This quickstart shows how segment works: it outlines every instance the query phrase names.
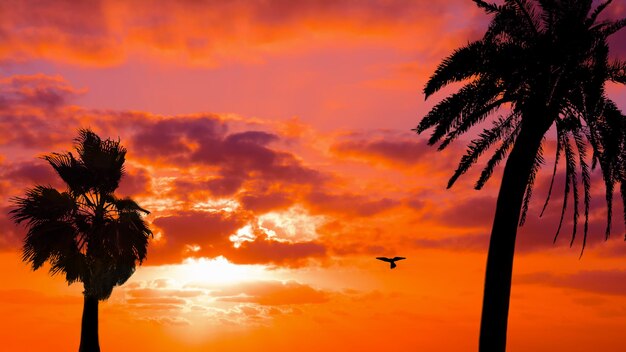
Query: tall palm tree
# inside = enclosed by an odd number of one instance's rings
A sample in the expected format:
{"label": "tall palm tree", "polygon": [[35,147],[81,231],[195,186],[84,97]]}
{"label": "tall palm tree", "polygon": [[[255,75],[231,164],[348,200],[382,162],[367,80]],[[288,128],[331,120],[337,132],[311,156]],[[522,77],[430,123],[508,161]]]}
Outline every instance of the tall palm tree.
{"label": "tall palm tree", "polygon": [[506,0],[501,4],[472,0],[493,17],[483,38],[456,50],[440,64],[423,89],[426,98],[452,82],[464,82],[458,91],[439,102],[420,122],[415,131],[421,133],[430,128],[434,128],[429,140],[430,145],[440,142],[439,149],[443,149],[472,127],[499,112],[503,114],[493,120],[493,126],[485,129],[472,141],[449,182],[448,188],[488,150],[493,151],[474,188],[480,189],[490,177],[494,169],[502,160],[506,160],[499,192],[488,252],[479,347],[482,352],[505,351],[505,346],[512,270],[517,227],[523,225],[537,172],[544,161],[542,145],[549,131],[556,131],[556,158],[552,177],[554,181],[561,155],[565,162],[565,188],[560,223],[556,232],[558,236],[570,195],[573,200],[573,242],[577,232],[580,202],[579,187],[583,192],[584,226],[582,244],[583,250],[587,237],[590,196],[590,172],[599,164],[606,189],[608,218],[605,236],[610,236],[614,186],[620,185],[622,201],[626,195],[625,154],[626,119],[614,103],[605,95],[605,82],[610,81],[626,84],[626,62],[609,60],[607,38],[625,26],[626,20],[612,21],[599,19],[599,15],[612,1],[606,1],[594,7],[591,0]]}
{"label": "tall palm tree", "polygon": [[90,130],[82,129],[75,141],[76,157],[71,153],[53,153],[44,157],[68,187],[63,192],[49,186],[38,185],[26,191],[26,196],[13,198],[14,207],[10,212],[15,223],[25,223],[28,230],[23,245],[23,260],[32,264],[33,271],[39,269],[45,262],[49,262],[51,275],[64,274],[67,283],[82,282],[84,286],[84,304],[79,352],[100,352],[98,337],[98,301],[107,299],[115,286],[123,284],[133,273],[137,263],[141,264],[147,253],[148,239],[152,233],[141,217],[149,212],[129,198],[119,199],[114,194],[124,173],[126,149],[117,141],[109,139],[103,140]]}

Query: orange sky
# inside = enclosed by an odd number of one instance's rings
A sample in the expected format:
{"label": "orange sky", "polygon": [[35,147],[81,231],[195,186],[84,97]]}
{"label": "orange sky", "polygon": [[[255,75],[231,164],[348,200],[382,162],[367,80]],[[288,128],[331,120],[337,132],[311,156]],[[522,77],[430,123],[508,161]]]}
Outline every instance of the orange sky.
{"label": "orange sky", "polygon": [[[128,149],[128,172],[119,190],[153,212],[148,218],[156,234],[144,265],[100,307],[100,344],[104,351],[321,351],[374,351],[399,348],[428,351],[470,351],[477,347],[485,259],[499,173],[479,192],[472,190],[479,168],[463,176],[450,191],[444,188],[466,146],[462,140],[440,153],[410,131],[443,93],[424,103],[421,88],[438,63],[455,48],[479,37],[489,19],[466,0],[316,1],[113,1],[76,2],[67,0],[42,3],[34,1],[0,1],[0,214],[0,264],[3,277],[0,290],[0,346],[7,351],[66,351],[78,348],[82,302],[80,285],[67,286],[61,277],[51,278],[44,269],[34,273],[19,259],[23,229],[13,226],[7,216],[9,198],[36,184],[61,185],[39,155],[69,149],[79,127],[91,127],[103,137],[119,138]],[[527,223],[519,232],[513,282],[509,332],[509,351],[623,351],[626,319],[626,247],[619,203],[614,210],[613,237],[602,242],[606,211],[601,182],[594,182],[589,243],[581,260],[579,239],[569,248],[570,220],[555,245],[551,244],[559,214],[560,196],[539,219],[552,167],[546,165],[538,179]],[[613,39],[612,54],[626,58],[625,30]],[[407,256],[392,272],[374,256]],[[626,89],[610,85],[609,94],[625,110]],[[613,3],[613,17],[626,14],[626,5],[622,0]]]}

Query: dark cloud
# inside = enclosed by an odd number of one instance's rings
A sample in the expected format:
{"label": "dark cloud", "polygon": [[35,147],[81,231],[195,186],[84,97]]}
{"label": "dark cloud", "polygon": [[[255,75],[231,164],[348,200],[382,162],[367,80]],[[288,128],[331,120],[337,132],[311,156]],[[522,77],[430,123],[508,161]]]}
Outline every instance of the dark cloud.
{"label": "dark cloud", "polygon": [[6,78],[0,80],[0,129],[4,132],[0,137],[0,145],[7,145],[34,148],[57,146],[72,140],[74,132],[71,128],[80,126],[77,118],[68,112],[68,104],[80,93],[61,77],[38,74],[39,75],[17,75]]}
{"label": "dark cloud", "polygon": [[294,204],[293,195],[286,192],[282,192],[269,192],[261,193],[247,192],[240,194],[239,199],[244,208],[255,212],[256,213],[264,213],[273,210],[277,210],[284,209]]}
{"label": "dark cloud", "polygon": [[301,185],[318,184],[324,181],[327,177],[321,173],[304,165],[293,154],[271,148],[269,144],[280,139],[277,135],[260,131],[250,131],[227,134],[227,124],[215,116],[204,116],[200,117],[181,117],[148,123],[136,134],[132,138],[132,148],[139,157],[181,167],[202,166],[217,169],[215,176],[193,185],[183,180],[176,185],[183,190],[207,190],[216,196],[230,196],[237,192],[247,180],[263,180],[267,182]]}
{"label": "dark cloud", "polygon": [[17,106],[47,110],[52,110],[66,105],[83,92],[74,88],[60,76],[51,76],[40,74],[34,75],[16,75],[6,78],[0,80],[0,109],[9,106]]}
{"label": "dark cloud", "polygon": [[14,163],[5,165],[5,171],[2,175],[2,179],[10,181],[13,186],[24,187],[31,187],[35,185],[50,185],[58,188],[63,186],[62,182],[51,166],[45,160],[38,160],[36,161],[31,161],[18,163]]}
{"label": "dark cloud", "polygon": [[146,169],[142,168],[134,167],[128,167],[119,185],[119,187],[115,192],[121,196],[128,196],[132,197],[141,194],[148,193],[152,191],[151,186],[151,177],[149,173]]}

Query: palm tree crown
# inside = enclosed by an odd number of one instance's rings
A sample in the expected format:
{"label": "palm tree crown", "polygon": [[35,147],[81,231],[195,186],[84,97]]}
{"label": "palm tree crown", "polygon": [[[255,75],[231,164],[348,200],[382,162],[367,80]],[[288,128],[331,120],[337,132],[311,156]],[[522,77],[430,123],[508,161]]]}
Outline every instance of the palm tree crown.
{"label": "palm tree crown", "polygon": [[[424,88],[426,98],[450,83],[465,82],[458,92],[442,100],[424,117],[415,130],[420,133],[434,126],[429,142],[432,146],[440,141],[439,150],[443,149],[458,137],[499,110],[505,110],[504,114],[495,119],[491,128],[485,129],[470,144],[457,169],[449,181],[448,188],[476,162],[483,153],[494,146],[495,150],[482,172],[474,188],[481,189],[499,163],[505,159],[524,125],[546,131],[554,125],[556,129],[556,157],[547,205],[561,155],[565,158],[566,184],[558,235],[571,191],[574,204],[572,242],[576,235],[579,213],[579,183],[583,183],[584,225],[583,249],[587,237],[590,196],[590,167],[587,152],[589,145],[592,150],[591,168],[600,166],[606,188],[608,215],[605,236],[610,236],[613,192],[616,185],[620,185],[623,201],[626,193],[625,171],[626,120],[615,104],[605,93],[605,84],[608,80],[626,85],[626,62],[609,60],[607,38],[626,25],[626,19],[615,21],[599,21],[598,16],[612,1],[606,1],[594,9],[591,0],[536,0],[508,0],[502,5],[473,0],[478,6],[495,15],[483,38],[458,49],[441,63]],[[536,174],[543,162],[543,150],[539,146],[525,192],[520,225],[524,222]]]}
{"label": "palm tree crown", "polygon": [[129,198],[119,199],[114,194],[124,173],[125,149],[118,141],[102,140],[92,131],[83,129],[75,141],[76,156],[72,153],[53,153],[43,157],[54,169],[68,187],[62,192],[52,187],[39,185],[27,191],[25,197],[17,197],[13,199],[15,207],[11,212],[13,220],[18,223],[26,223],[27,231],[23,247],[23,260],[31,263],[34,271],[49,261],[51,274],[64,274],[68,284],[79,281],[84,284],[84,294],[99,300],[107,299],[115,286],[123,284],[133,273],[137,263],[141,264],[146,257],[148,240],[152,233],[141,217],[149,212]]}

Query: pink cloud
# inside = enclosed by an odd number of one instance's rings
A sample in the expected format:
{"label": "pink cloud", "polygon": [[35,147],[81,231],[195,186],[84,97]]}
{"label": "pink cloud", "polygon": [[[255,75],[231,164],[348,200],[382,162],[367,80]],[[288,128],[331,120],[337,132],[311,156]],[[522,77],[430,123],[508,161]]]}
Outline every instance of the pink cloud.
{"label": "pink cloud", "polygon": [[328,213],[343,214],[351,216],[364,217],[375,215],[398,206],[400,202],[396,200],[388,198],[376,199],[366,196],[351,194],[331,194],[323,192],[314,191],[307,195],[306,201],[309,208],[318,213]]}
{"label": "pink cloud", "polygon": [[[457,0],[438,2],[397,0],[364,2],[357,5],[348,0],[329,1],[309,0],[290,2],[278,0],[180,2],[172,2],[156,7],[147,1],[137,0],[120,3],[101,1],[80,4],[66,0],[43,4],[30,0],[12,4],[0,3],[0,30],[4,44],[0,48],[1,59],[13,61],[22,61],[30,59],[45,59],[99,66],[119,63],[136,51],[154,54],[177,53],[191,63],[214,64],[226,58],[231,60],[254,61],[254,55],[270,55],[278,50],[315,46],[316,42],[334,42],[335,37],[350,37],[359,41],[382,41],[381,37],[390,30],[398,36],[427,30],[452,31],[444,26],[453,8],[466,14],[465,21],[476,21],[469,15],[477,12],[471,4]],[[319,38],[315,42],[308,38]]]}
{"label": "pink cloud", "polygon": [[60,76],[51,76],[39,74],[33,75],[16,75],[0,79],[0,108],[10,105],[16,105],[24,107],[34,107],[46,110],[51,110],[65,105],[84,92],[73,87]]}
{"label": "pink cloud", "polygon": [[438,156],[436,148],[428,146],[426,142],[415,135],[404,134],[400,135],[388,133],[380,135],[362,134],[352,134],[341,137],[331,146],[331,151],[340,156],[349,157],[369,161],[376,161],[389,163],[397,165],[408,166],[415,165],[419,163],[431,161],[434,157]]}
{"label": "pink cloud", "polygon": [[133,167],[129,167],[124,170],[126,171],[120,183],[119,187],[115,192],[121,196],[135,196],[141,194],[148,193],[152,191],[150,181],[151,183],[151,177],[149,173],[146,169],[142,168]]}
{"label": "pink cloud", "polygon": [[5,173],[1,175],[3,179],[10,181],[13,186],[17,185],[24,188],[36,185],[51,185],[55,187],[62,187],[63,183],[50,165],[45,160],[37,160],[35,161],[30,161],[5,165]]}

